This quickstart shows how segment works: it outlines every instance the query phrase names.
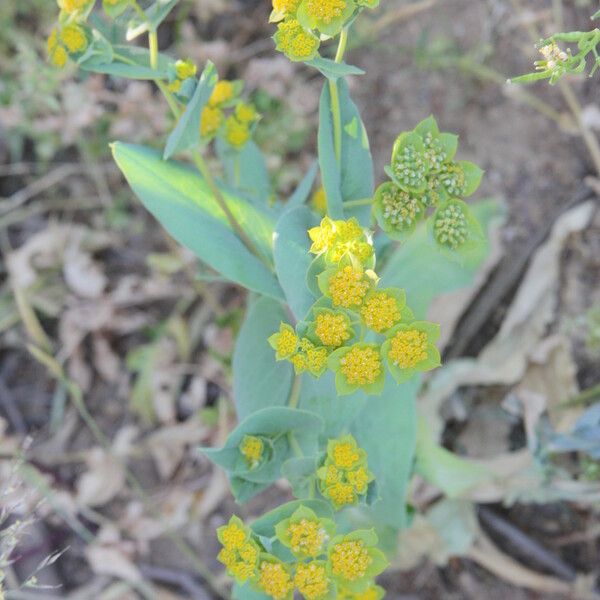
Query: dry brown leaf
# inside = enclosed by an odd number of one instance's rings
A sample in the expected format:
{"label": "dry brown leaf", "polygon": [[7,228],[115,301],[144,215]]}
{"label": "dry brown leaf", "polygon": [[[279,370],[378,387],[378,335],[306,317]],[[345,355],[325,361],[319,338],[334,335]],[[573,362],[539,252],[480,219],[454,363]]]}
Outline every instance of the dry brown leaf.
{"label": "dry brown leaf", "polygon": [[156,465],[157,471],[163,480],[169,479],[183,459],[190,446],[197,446],[208,434],[211,430],[197,418],[193,417],[180,424],[160,428],[146,439],[145,443]]}
{"label": "dry brown leaf", "polygon": [[123,488],[125,484],[125,474],[123,460],[131,451],[133,443],[138,434],[138,429],[129,426],[121,429],[116,435],[113,442],[112,451],[108,452],[101,448],[93,448],[87,452],[86,461],[89,470],[82,474],[76,484],[77,492],[77,502],[82,505],[93,506],[102,506],[115,497]]}
{"label": "dry brown leaf", "polygon": [[94,573],[101,575],[106,575],[120,579],[134,584],[138,584],[142,582],[143,578],[141,574],[126,552],[117,545],[111,546],[106,546],[95,543],[88,545],[85,549],[85,553],[87,561]]}
{"label": "dry brown leaf", "polygon": [[[544,408],[548,413],[551,422],[555,430],[562,433],[570,430],[581,413],[581,409],[575,407],[568,409],[560,406],[566,401],[576,395],[579,391],[577,380],[577,368],[571,352],[569,340],[565,336],[555,335],[543,340],[530,355],[527,370],[516,391],[522,399],[524,394],[541,396],[544,401]],[[537,421],[532,421],[531,426],[537,425]]]}
{"label": "dry brown leaf", "polygon": [[499,332],[476,359],[466,358],[453,361],[437,372],[431,379],[420,404],[420,408],[430,424],[435,435],[440,436],[442,425],[438,412],[443,401],[454,393],[460,386],[473,385],[511,385],[517,383],[525,374],[530,356],[537,346],[554,316],[556,307],[561,252],[569,236],[586,228],[595,212],[595,202],[588,202],[571,209],[556,221],[549,240],[537,250]]}
{"label": "dry brown leaf", "polygon": [[63,263],[66,248],[75,240],[83,252],[94,252],[107,247],[114,243],[115,238],[114,234],[92,230],[82,225],[50,224],[47,228],[33,235],[21,246],[9,254],[7,258],[7,266],[14,284],[20,288],[28,288],[37,278],[37,270],[57,267]]}

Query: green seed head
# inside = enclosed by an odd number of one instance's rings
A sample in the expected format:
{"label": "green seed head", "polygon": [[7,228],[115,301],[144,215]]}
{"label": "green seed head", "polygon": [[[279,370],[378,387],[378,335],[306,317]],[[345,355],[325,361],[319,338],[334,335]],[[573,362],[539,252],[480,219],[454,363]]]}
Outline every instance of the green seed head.
{"label": "green seed head", "polygon": [[397,187],[393,187],[382,194],[382,212],[384,220],[390,225],[399,230],[403,230],[409,228],[419,219],[423,216],[423,208],[416,198],[412,197],[409,193]]}
{"label": "green seed head", "polygon": [[421,188],[425,182],[425,177],[427,169],[425,160],[422,154],[412,146],[405,146],[398,155],[392,167],[394,174],[402,185],[412,188]]}
{"label": "green seed head", "polygon": [[436,240],[439,244],[455,250],[462,246],[466,241],[468,234],[467,229],[468,225],[466,217],[461,207],[455,204],[451,204],[439,210],[435,216],[434,227],[434,235]]}
{"label": "green seed head", "polygon": [[443,164],[446,160],[448,156],[440,140],[429,132],[422,138],[426,149],[424,155],[425,159],[429,165],[430,169],[435,171],[440,170]]}
{"label": "green seed head", "polygon": [[441,170],[440,177],[441,182],[449,195],[459,197],[463,195],[465,191],[465,174],[463,168],[457,163],[452,163],[443,166]]}

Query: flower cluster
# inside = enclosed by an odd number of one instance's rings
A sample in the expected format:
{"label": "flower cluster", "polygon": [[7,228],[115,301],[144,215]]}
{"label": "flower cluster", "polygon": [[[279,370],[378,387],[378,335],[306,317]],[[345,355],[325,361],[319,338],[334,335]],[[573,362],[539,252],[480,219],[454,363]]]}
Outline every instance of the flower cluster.
{"label": "flower cluster", "polygon": [[[255,108],[252,104],[244,102],[240,97],[243,87],[243,81],[220,80],[216,84],[208,101],[201,114],[200,125],[200,134],[202,139],[206,144],[219,135],[233,150],[241,150],[251,138],[255,124],[259,121],[259,116]],[[170,81],[168,88],[180,100],[184,102],[191,96],[196,84],[196,66],[189,60],[176,62],[170,73]]]}
{"label": "flower cluster", "polygon": [[360,498],[366,496],[370,484],[375,478],[368,468],[367,455],[364,449],[358,447],[356,442],[352,435],[346,435],[338,439],[328,441],[326,457],[317,472],[320,493],[331,502],[335,510],[339,510],[345,506],[357,504]]}
{"label": "flower cluster", "polygon": [[449,252],[465,251],[482,237],[480,228],[463,199],[474,193],[480,183],[483,172],[471,162],[453,160],[458,146],[458,136],[440,132],[434,117],[423,120],[412,132],[405,132],[398,136],[393,149],[390,166],[385,169],[392,180],[381,184],[374,195],[373,211],[379,225],[392,239],[404,240],[414,230],[418,223],[428,217],[431,234],[438,245]]}
{"label": "flower cluster", "polygon": [[[418,371],[427,371],[440,365],[440,356],[435,344],[439,336],[439,327],[432,323],[416,321],[412,312],[406,305],[405,291],[397,288],[379,288],[377,274],[372,270],[375,265],[375,256],[370,235],[353,219],[346,221],[334,221],[326,216],[319,226],[308,231],[312,244],[310,251],[317,255],[314,264],[321,272],[316,279],[322,296],[312,307],[307,320],[299,323],[295,329],[290,324],[281,323],[279,331],[268,339],[276,354],[276,360],[289,360],[298,374],[306,371],[318,378],[328,369],[334,372],[337,392],[341,395],[348,394],[360,389],[369,394],[381,394],[385,379],[384,364],[398,382],[404,382]],[[364,341],[369,332],[369,339],[385,336],[383,341]]]}
{"label": "flower cluster", "polygon": [[286,561],[266,551],[263,538],[259,538],[235,516],[216,532],[223,547],[217,558],[226,566],[228,574],[241,584],[248,582],[253,589],[275,600],[292,600],[295,590],[306,600],[332,600],[336,598],[376,599],[381,598],[380,589],[372,580],[386,568],[387,562],[382,552],[376,548],[378,538],[372,530],[359,530],[346,535],[336,535],[336,525],[332,520],[320,517],[310,509],[302,505],[288,517],[281,520],[275,525],[273,538],[268,545],[275,548],[272,542],[276,540],[288,550],[292,559]]}
{"label": "flower cluster", "polygon": [[[600,29],[596,28],[589,31],[577,31],[557,33],[548,38],[540,40],[537,47],[543,59],[534,62],[535,71],[509,80],[515,83],[522,83],[531,82],[543,79],[549,79],[549,84],[555,84],[564,76],[568,74],[579,74],[585,72],[589,65],[591,65],[589,76],[593,76],[600,66],[600,56],[598,52],[598,46],[600,46]],[[573,49],[569,48],[563,50],[557,43],[562,42],[573,45]],[[597,18],[596,14],[591,18]]]}
{"label": "flower cluster", "polygon": [[58,4],[61,10],[58,25],[50,34],[47,41],[47,53],[50,61],[55,67],[64,68],[69,58],[78,59],[87,49],[91,39],[91,32],[85,23],[94,3],[92,0],[59,0]]}
{"label": "flower cluster", "polygon": [[254,106],[241,100],[239,96],[243,86],[241,81],[220,80],[216,85],[206,106],[201,114],[201,136],[206,142],[220,134],[230,147],[236,150],[241,150],[251,138],[253,129],[259,118],[258,114]]}
{"label": "flower cluster", "polygon": [[277,31],[274,36],[277,50],[282,52],[293,61],[308,61],[318,56],[321,40],[337,36],[345,25],[359,12],[364,8],[374,8],[379,4],[379,0],[272,0],[273,9],[269,21],[277,23]]}

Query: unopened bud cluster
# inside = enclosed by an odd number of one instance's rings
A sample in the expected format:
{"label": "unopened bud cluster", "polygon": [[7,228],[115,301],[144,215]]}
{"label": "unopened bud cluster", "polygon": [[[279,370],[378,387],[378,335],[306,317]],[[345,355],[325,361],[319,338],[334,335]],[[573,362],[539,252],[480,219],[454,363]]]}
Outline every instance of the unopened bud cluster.
{"label": "unopened bud cluster", "polygon": [[391,180],[380,185],[375,194],[373,205],[373,212],[381,228],[393,239],[405,240],[414,230],[419,222],[429,219],[434,240],[439,245],[451,251],[461,250],[467,243],[480,235],[479,229],[463,199],[473,193],[480,183],[482,172],[476,165],[467,161],[455,161],[454,157],[458,146],[458,136],[440,131],[433,117],[423,120],[412,132],[405,132],[399,135],[394,146],[390,165],[386,170]]}

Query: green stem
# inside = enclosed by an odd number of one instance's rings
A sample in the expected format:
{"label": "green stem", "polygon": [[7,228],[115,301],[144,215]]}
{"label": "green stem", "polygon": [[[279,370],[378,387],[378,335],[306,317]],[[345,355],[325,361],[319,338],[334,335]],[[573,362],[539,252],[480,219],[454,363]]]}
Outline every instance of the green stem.
{"label": "green stem", "polygon": [[158,63],[158,40],[157,31],[154,29],[150,29],[148,33],[149,39],[150,63],[151,69],[156,70]]}
{"label": "green stem", "polygon": [[[337,164],[341,167],[342,149],[342,138],[341,115],[339,96],[337,81],[329,79],[329,87],[331,102],[331,107],[334,135],[334,147]],[[341,31],[335,59],[336,64],[342,62],[348,39],[348,29],[345,28]]]}
{"label": "green stem", "polygon": [[232,228],[247,248],[252,253],[258,258],[272,271],[273,267],[269,262],[261,253],[239,224],[226,202],[213,177],[207,165],[199,151],[195,150],[191,153],[195,163],[200,173],[205,180],[217,202],[223,211]]}
{"label": "green stem", "polygon": [[291,389],[290,394],[288,401],[288,406],[291,408],[297,408],[298,403],[300,395],[301,383],[302,378],[301,375],[296,375]]}
{"label": "green stem", "polygon": [[[224,213],[230,225],[247,249],[266,265],[273,272],[273,268],[270,262],[261,253],[253,242],[242,228],[228,206],[209,169],[199,151],[194,150],[192,154],[197,168],[209,187],[215,199]],[[164,96],[175,117],[179,118],[180,114],[180,110],[174,97],[163,81],[156,80],[156,84]],[[150,64],[153,69],[157,69],[158,59],[158,43],[156,30],[151,29],[148,34],[149,38]]]}
{"label": "green stem", "polygon": [[372,198],[363,198],[361,199],[353,200],[344,202],[344,206],[348,208],[351,207],[363,206],[370,205],[372,204],[373,200]]}
{"label": "green stem", "polygon": [[136,0],[131,0],[130,4],[135,11],[142,20],[143,21],[149,24],[149,20],[145,12],[140,6]]}
{"label": "green stem", "polygon": [[575,406],[582,404],[587,404],[596,398],[600,397],[600,383],[594,386],[582,391],[577,395],[565,402],[559,405],[561,408],[565,408]]}

